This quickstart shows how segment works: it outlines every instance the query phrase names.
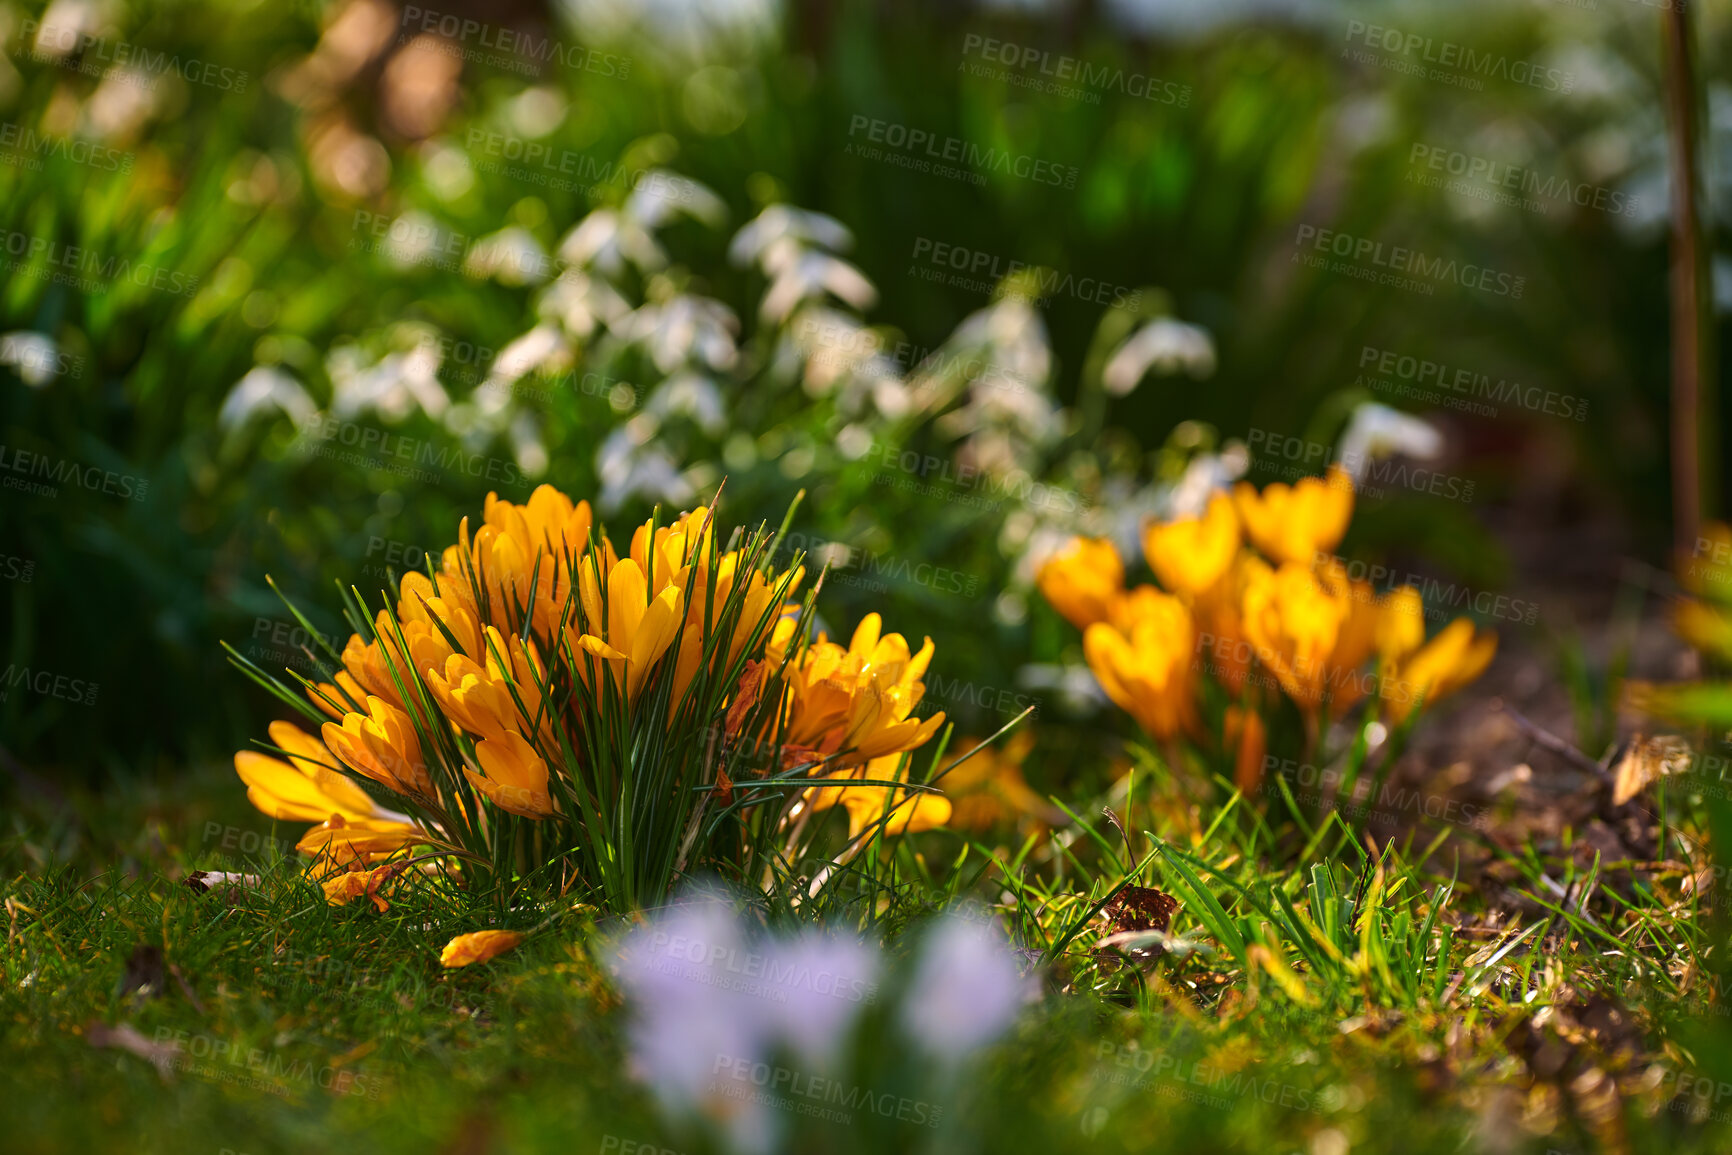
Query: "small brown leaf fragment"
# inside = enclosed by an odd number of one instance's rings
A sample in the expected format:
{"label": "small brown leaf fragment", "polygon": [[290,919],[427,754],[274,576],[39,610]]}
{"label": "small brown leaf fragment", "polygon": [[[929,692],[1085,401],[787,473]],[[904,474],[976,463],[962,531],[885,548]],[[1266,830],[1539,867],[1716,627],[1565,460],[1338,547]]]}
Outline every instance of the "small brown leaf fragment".
{"label": "small brown leaf fragment", "polygon": [[736,737],[747,715],[759,699],[765,676],[765,662],[753,660],[746,663],[739,683],[728,709],[724,722],[725,734],[730,741]]}
{"label": "small brown leaf fragment", "polygon": [[1171,896],[1154,888],[1126,884],[1103,910],[1113,921],[1114,932],[1135,931],[1166,931],[1179,902]]}
{"label": "small brown leaf fragment", "polygon": [[1688,769],[1692,756],[1690,745],[1675,735],[1647,736],[1638,733],[1631,741],[1623,756],[1614,769],[1613,806],[1620,806],[1639,795],[1646,786],[1664,776],[1682,773]]}
{"label": "small brown leaf fragment", "polygon": [[[1177,899],[1157,889],[1127,883],[1102,910],[1111,923],[1109,937],[1122,934],[1165,933],[1168,929],[1172,915],[1178,907]],[[1158,942],[1143,946],[1132,947],[1126,952],[1137,958],[1157,958],[1165,949]]]}
{"label": "small brown leaf fragment", "polygon": [[716,782],[714,788],[718,802],[724,806],[731,804],[733,796],[733,782],[727,774],[725,768],[718,764],[716,768]]}

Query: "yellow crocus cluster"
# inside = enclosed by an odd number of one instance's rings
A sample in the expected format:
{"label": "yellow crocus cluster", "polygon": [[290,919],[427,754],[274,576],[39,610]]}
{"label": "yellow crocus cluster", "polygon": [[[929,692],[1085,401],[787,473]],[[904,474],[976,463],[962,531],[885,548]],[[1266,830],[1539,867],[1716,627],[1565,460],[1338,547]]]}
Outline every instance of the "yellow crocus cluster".
{"label": "yellow crocus cluster", "polygon": [[[935,649],[929,637],[915,654],[901,634],[882,634],[881,616],[873,612],[862,618],[846,648],[831,642],[822,634],[800,654],[788,673],[784,714],[783,744],[789,755],[810,762],[825,761],[831,767],[858,763],[911,750],[924,744],[944,724],[943,710],[923,720],[910,716],[924,695],[923,677]],[[794,625],[790,619],[781,620],[770,648],[772,665],[781,658]]]}
{"label": "yellow crocus cluster", "polygon": [[[1084,631],[1084,655],[1108,697],[1132,715],[1144,731],[1163,742],[1183,736],[1203,738],[1197,713],[1198,679],[1205,673],[1255,708],[1260,684],[1274,684],[1308,716],[1338,716],[1374,692],[1390,720],[1403,720],[1424,703],[1433,703],[1479,676],[1496,650],[1496,638],[1460,618],[1427,643],[1419,592],[1407,586],[1379,596],[1368,583],[1352,579],[1332,553],[1348,529],[1353,503],[1352,483],[1337,465],[1325,477],[1257,488],[1247,483],[1213,497],[1201,515],[1145,526],[1142,543],[1145,557],[1160,586],[1124,587],[1124,566],[1111,541],[1075,539],[1042,567],[1036,582],[1053,607]],[[1251,778],[1250,756],[1263,748],[1265,729],[1241,708],[1229,712],[1221,739],[1238,750],[1239,777]]]}
{"label": "yellow crocus cluster", "polygon": [[[272,725],[271,738],[284,756],[249,749],[234,760],[254,805],[274,818],[317,823],[299,847],[349,869],[325,882],[332,902],[377,894],[385,875],[359,876],[367,863],[396,856],[414,845],[449,848],[487,837],[496,813],[544,822],[575,819],[562,802],[585,773],[585,737],[653,707],[702,727],[743,714],[766,691],[782,704],[765,733],[784,748],[783,761],[833,773],[902,754],[929,740],[944,717],[913,718],[933,650],[930,640],[915,654],[900,634],[882,635],[878,614],[866,617],[845,649],[822,637],[802,645],[785,606],[804,576],[803,569],[775,570],[762,536],[746,548],[720,552],[711,509],[700,507],[664,524],[639,525],[622,554],[594,521],[589,506],[543,485],[522,505],[489,494],[478,529],[465,520],[434,572],[404,575],[393,608],[376,610],[371,637],[349,636],[329,681],[300,684],[313,706],[327,717],[316,736],[283,721]],[[941,799],[894,799],[877,787],[876,803],[893,802],[895,830],[923,829],[949,815]],[[830,793],[856,817],[874,799],[839,789]],[[405,813],[376,804],[363,782],[402,799]],[[701,674],[706,677],[702,719],[686,691]]]}

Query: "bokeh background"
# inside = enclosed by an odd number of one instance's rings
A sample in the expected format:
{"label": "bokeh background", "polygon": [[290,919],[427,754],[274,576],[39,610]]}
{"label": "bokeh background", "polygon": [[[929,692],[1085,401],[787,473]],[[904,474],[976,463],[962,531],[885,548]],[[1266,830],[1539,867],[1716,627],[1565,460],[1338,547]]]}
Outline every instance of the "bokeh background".
{"label": "bokeh background", "polygon": [[[732,522],[779,521],[799,492],[794,539],[833,565],[821,606],[833,632],[878,609],[892,628],[939,643],[928,700],[982,734],[1034,703],[1044,731],[1085,743],[1102,724],[1075,638],[1032,589],[1042,553],[1078,531],[1133,541],[1139,520],[1181,506],[1204,479],[1320,472],[1368,401],[1424,418],[1439,435],[1422,464],[1364,485],[1346,554],[1454,589],[1505,638],[1500,665],[1545,653],[1590,682],[1616,648],[1590,627],[1631,597],[1657,606],[1673,530],[1668,468],[1667,183],[1660,4],[1624,1],[1389,4],[1140,0],[1000,4],[746,0],[468,4],[56,1],[0,5],[0,477],[0,590],[5,599],[0,754],[11,780],[50,787],[216,773],[275,710],[226,660],[221,640],[264,666],[297,665],[303,636],[270,581],[336,634],[339,582],[370,593],[448,542],[491,490],[520,501],[542,480],[594,501],[615,526],[723,492]],[[1732,4],[1694,6],[1715,335],[1732,309],[1732,105]],[[1491,271],[1489,283],[1418,275],[1392,286],[1361,278],[1396,248]],[[1451,379],[1520,385],[1484,413],[1416,378],[1418,361]],[[1348,270],[1314,267],[1321,230],[1349,238]],[[1404,469],[1425,447],[1407,431],[1383,463]],[[1711,364],[1706,420],[1717,423],[1725,375]],[[1539,608],[1513,616],[1482,592]]]}

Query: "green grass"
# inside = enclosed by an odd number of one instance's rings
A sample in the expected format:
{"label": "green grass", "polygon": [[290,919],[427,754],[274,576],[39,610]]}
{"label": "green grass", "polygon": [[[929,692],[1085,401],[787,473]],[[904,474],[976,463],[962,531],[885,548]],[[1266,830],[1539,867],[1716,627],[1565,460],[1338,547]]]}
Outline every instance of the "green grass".
{"label": "green grass", "polygon": [[[1706,914],[1678,901],[1676,876],[1640,882],[1615,863],[1579,872],[1537,850],[1505,858],[1514,884],[1476,888],[1440,847],[1383,848],[1375,858],[1342,836],[1275,853],[1264,826],[1231,805],[1200,841],[1178,829],[1132,834],[1125,853],[1084,825],[995,860],[943,833],[917,843],[934,882],[911,876],[870,928],[895,957],[906,953],[912,925],[966,882],[1045,957],[1042,1001],[955,1083],[926,1082],[870,1015],[854,1061],[863,1078],[944,1108],[937,1128],[868,1117],[841,1124],[791,1118],[787,1149],[805,1151],[1436,1151],[1726,1151],[1732,1129],[1708,1116],[1720,1085],[1732,1083],[1732,1029],[1697,997],[1716,956]],[[42,1151],[290,1151],[311,1149],[621,1151],[631,1141],[688,1153],[718,1149],[714,1134],[664,1118],[630,1074],[621,1028],[627,1013],[608,975],[610,925],[566,909],[518,950],[476,968],[442,971],[437,952],[451,934],[495,924],[527,928],[549,918],[548,910],[498,912],[491,899],[418,888],[398,893],[388,911],[327,905],[290,859],[249,860],[221,850],[237,808],[239,790],[211,776],[156,795],[74,798],[75,819],[30,805],[14,812],[5,845],[6,949],[0,954],[7,1148]],[[1080,916],[1124,882],[1159,886],[1181,900],[1171,939],[1188,945],[1149,965],[1092,948],[1102,926]],[[161,1075],[146,1057],[92,1040],[125,1023],[150,1042],[180,1043],[182,1067]],[[194,868],[258,872],[257,889],[197,893],[180,880]],[[1566,910],[1537,881],[1547,872],[1573,895]]]}

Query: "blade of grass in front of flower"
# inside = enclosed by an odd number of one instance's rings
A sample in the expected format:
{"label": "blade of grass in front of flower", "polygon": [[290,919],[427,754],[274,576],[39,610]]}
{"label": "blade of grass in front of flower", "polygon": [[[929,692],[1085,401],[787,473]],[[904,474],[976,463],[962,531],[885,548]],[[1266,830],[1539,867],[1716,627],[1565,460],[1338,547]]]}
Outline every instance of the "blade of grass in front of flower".
{"label": "blade of grass in front of flower", "polygon": [[1154,841],[1156,850],[1178,879],[1177,885],[1184,890],[1191,900],[1193,912],[1222,946],[1241,965],[1245,964],[1246,941],[1239,928],[1218,901],[1185,860],[1188,856],[1174,850],[1163,840],[1149,831],[1148,836]]}
{"label": "blade of grass in front of flower", "polygon": [[225,641],[218,643],[229,656],[231,663],[250,679],[304,716],[316,722],[324,721],[326,717],[304,697],[286,688],[280,680],[237,651],[230,643]]}
{"label": "blade of grass in front of flower", "polygon": [[[1061,800],[1054,799],[1057,805],[1089,839],[1099,846],[1109,862],[1114,873],[1122,873],[1126,871],[1126,864],[1120,856],[1118,848],[1092,825],[1072,810]],[[1077,865],[1080,873],[1085,870],[1066,844],[1060,843],[1060,849]]]}
{"label": "blade of grass in front of flower", "polygon": [[296,604],[284,594],[276,584],[273,577],[267,575],[265,580],[270,589],[275,593],[308,636],[315,641],[336,667],[341,668],[341,654],[323,633],[315,629]]}
{"label": "blade of grass in front of flower", "polygon": [[1292,819],[1306,839],[1307,849],[1314,844],[1316,832],[1297,801],[1285,776],[1277,774],[1274,778]]}
{"label": "blade of grass in front of flower", "polygon": [[1355,845],[1363,832],[1363,822],[1368,821],[1371,812],[1376,806],[1386,781],[1404,751],[1422,711],[1414,710],[1397,725],[1387,738],[1385,747],[1380,753],[1365,813],[1356,819],[1352,827]]}
{"label": "blade of grass in front of flower", "polygon": [[[1368,708],[1355,732],[1354,737],[1349,749],[1341,781],[1336,794],[1337,806],[1343,801],[1351,803],[1370,747],[1369,736],[1371,727],[1378,724],[1376,711]],[[1375,786],[1371,795],[1372,804],[1367,807],[1364,815],[1355,819],[1354,826],[1356,834],[1362,829],[1361,823],[1369,817],[1369,812],[1374,809],[1377,792]]]}

